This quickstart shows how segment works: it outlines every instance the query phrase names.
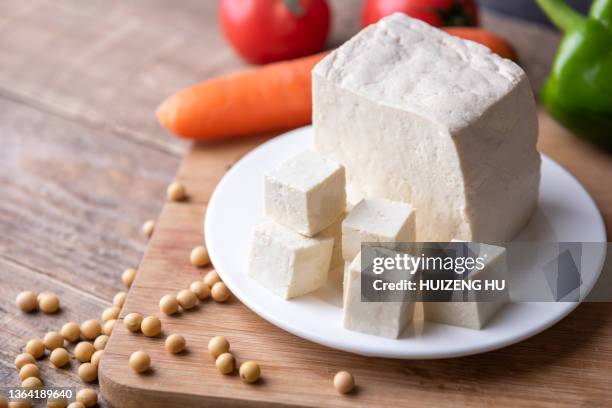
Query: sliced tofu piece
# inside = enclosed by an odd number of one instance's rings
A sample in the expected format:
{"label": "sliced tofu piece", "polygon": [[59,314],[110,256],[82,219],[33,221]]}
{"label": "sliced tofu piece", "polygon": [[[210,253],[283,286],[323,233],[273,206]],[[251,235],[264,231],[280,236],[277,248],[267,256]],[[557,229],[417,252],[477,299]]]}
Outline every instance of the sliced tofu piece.
{"label": "sliced tofu piece", "polygon": [[[362,273],[368,273],[369,266],[362,265],[360,251],[347,269],[345,275],[345,280],[343,310],[343,324],[345,329],[390,338],[398,338],[409,323],[412,322],[415,302],[361,302],[361,279]],[[363,271],[361,266],[365,267]]]}
{"label": "sliced tofu piece", "polygon": [[301,234],[311,237],[328,227],[339,218],[346,208],[345,173],[343,166],[313,151],[306,151],[282,163],[264,177],[264,212],[268,218]]}
{"label": "sliced tofu piece", "polygon": [[352,261],[361,250],[361,244],[368,242],[415,242],[415,212],[411,206],[405,203],[395,202],[380,198],[362,199],[351,211],[350,211],[342,224],[342,253],[345,261]]}
{"label": "sliced tofu piece", "polygon": [[[509,300],[509,292],[506,284],[505,290],[496,292],[491,296],[489,291],[486,301],[446,302],[423,302],[424,316],[425,320],[478,330],[483,328],[489,321]],[[502,247],[491,245],[466,243],[467,248],[473,255],[484,257],[485,265],[483,269],[470,271],[466,280],[502,280],[507,278],[506,250]],[[472,291],[467,293],[468,299],[478,300],[483,295]],[[461,242],[456,239],[452,242]]]}
{"label": "sliced tofu piece", "polygon": [[308,238],[274,222],[269,221],[255,227],[253,234],[249,260],[249,276],[280,297],[288,299],[303,295],[319,289],[327,280],[333,246],[333,238]]}
{"label": "sliced tofu piece", "polygon": [[411,203],[418,212],[416,236],[419,241],[445,242],[455,237],[466,240],[507,242],[512,239],[529,220],[537,204],[540,175],[540,156],[536,149],[538,126],[537,112],[532,90],[525,72],[516,64],[493,53],[482,45],[452,36],[421,21],[396,13],[369,26],[324,58],[313,70],[313,121],[315,149],[346,166],[348,201],[355,202],[366,197],[379,197]]}

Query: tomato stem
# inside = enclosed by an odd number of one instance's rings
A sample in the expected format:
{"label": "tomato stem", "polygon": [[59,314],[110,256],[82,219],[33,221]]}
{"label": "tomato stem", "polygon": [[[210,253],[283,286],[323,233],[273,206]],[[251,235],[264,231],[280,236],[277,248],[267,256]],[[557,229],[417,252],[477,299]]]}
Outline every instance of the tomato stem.
{"label": "tomato stem", "polygon": [[305,11],[300,2],[300,0],[283,0],[285,6],[289,9],[292,14],[299,17],[303,15]]}

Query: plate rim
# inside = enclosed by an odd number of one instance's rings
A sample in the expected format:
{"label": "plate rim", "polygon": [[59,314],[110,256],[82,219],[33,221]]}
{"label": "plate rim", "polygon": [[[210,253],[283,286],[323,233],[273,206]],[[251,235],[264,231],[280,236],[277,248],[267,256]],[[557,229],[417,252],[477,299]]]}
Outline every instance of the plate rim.
{"label": "plate rim", "polygon": [[[218,268],[214,261],[217,256],[215,246],[207,246],[210,257],[218,272],[232,293],[247,307],[263,319],[285,331],[302,338],[324,346],[361,355],[386,358],[411,359],[435,359],[459,357],[483,353],[502,348],[518,343],[550,328],[563,319],[579,306],[581,302],[548,303],[560,308],[553,316],[536,327],[517,336],[510,336],[487,346],[467,344],[459,348],[434,353],[406,354],[399,355],[396,351],[371,351],[355,348],[351,346],[323,336],[302,330],[298,327],[286,324],[283,320],[258,305],[234,286],[232,280],[227,278],[222,268]],[[307,132],[312,129],[312,125],[308,125],[284,133],[270,139],[252,149],[244,155],[228,170],[217,184],[209,200],[204,219],[204,237],[214,236],[208,215],[212,207],[214,213],[217,204],[219,192],[235,172],[239,171],[241,162],[265,149],[271,144],[278,143],[279,139],[289,138],[296,133]],[[600,211],[592,197],[576,177],[547,155],[540,153],[543,161],[547,161],[571,178],[584,192],[591,206],[596,209],[599,231],[596,231],[596,235],[601,236],[603,240],[591,242],[607,242],[607,235],[603,218]],[[605,249],[596,275],[589,286],[587,293],[591,291],[601,274],[605,260]],[[520,302],[512,305],[522,305],[538,304],[542,302]]]}

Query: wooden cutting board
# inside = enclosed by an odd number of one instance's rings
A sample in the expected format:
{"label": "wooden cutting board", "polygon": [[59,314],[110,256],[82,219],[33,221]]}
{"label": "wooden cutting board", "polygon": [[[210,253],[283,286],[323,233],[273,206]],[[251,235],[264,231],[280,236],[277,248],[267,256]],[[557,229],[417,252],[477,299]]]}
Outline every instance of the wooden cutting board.
{"label": "wooden cutting board", "polygon": [[[406,361],[363,357],[323,347],[289,334],[258,317],[234,298],[223,304],[205,301],[195,309],[173,317],[163,316],[158,309],[158,301],[165,294],[177,292],[202,277],[211,268],[199,269],[189,264],[189,251],[202,242],[205,208],[215,185],[231,165],[265,138],[230,143],[194,146],[184,160],[177,177],[189,190],[189,201],[165,204],[120,318],[131,312],[161,316],[164,333],[158,338],[147,338],[140,334],[129,333],[121,324],[117,324],[108,344],[101,365],[99,377],[103,396],[115,407],[268,406],[346,407],[369,406],[399,406],[434,407],[481,406],[515,407],[520,406],[602,406],[612,402],[612,303],[585,303],[560,323],[545,332],[519,344],[484,354],[462,358],[426,361]],[[570,135],[541,113],[541,150],[559,162],[575,175],[594,197],[606,220],[608,237],[612,231],[612,190],[609,178],[612,174],[612,158]],[[262,368],[262,379],[256,384],[245,384],[235,375],[224,376],[217,371],[207,349],[207,340],[216,335],[226,336],[238,361],[257,360]],[[144,375],[136,375],[128,368],[128,356],[136,350],[146,350],[152,358],[152,370]],[[349,370],[354,374],[358,387],[349,395],[339,395],[332,386],[333,375],[340,370]],[[187,352],[172,356],[164,350],[164,338],[171,333],[182,333],[187,339]]]}

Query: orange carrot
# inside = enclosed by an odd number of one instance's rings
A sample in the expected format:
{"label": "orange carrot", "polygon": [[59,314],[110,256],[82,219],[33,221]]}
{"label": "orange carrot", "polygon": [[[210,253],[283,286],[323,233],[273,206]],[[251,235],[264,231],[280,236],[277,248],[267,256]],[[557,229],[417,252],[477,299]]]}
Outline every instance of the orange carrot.
{"label": "orange carrot", "polygon": [[445,27],[443,30],[452,35],[479,43],[489,48],[494,52],[503,57],[516,61],[518,60],[517,53],[511,44],[506,40],[501,37],[483,29],[472,27]]}
{"label": "orange carrot", "polygon": [[311,97],[311,69],[324,57],[325,52],[311,56],[272,64],[259,68],[254,68],[209,80],[179,92],[163,102],[157,111],[157,118],[163,126],[180,137],[204,140],[228,139],[249,134],[294,128],[310,123],[312,110]]}

